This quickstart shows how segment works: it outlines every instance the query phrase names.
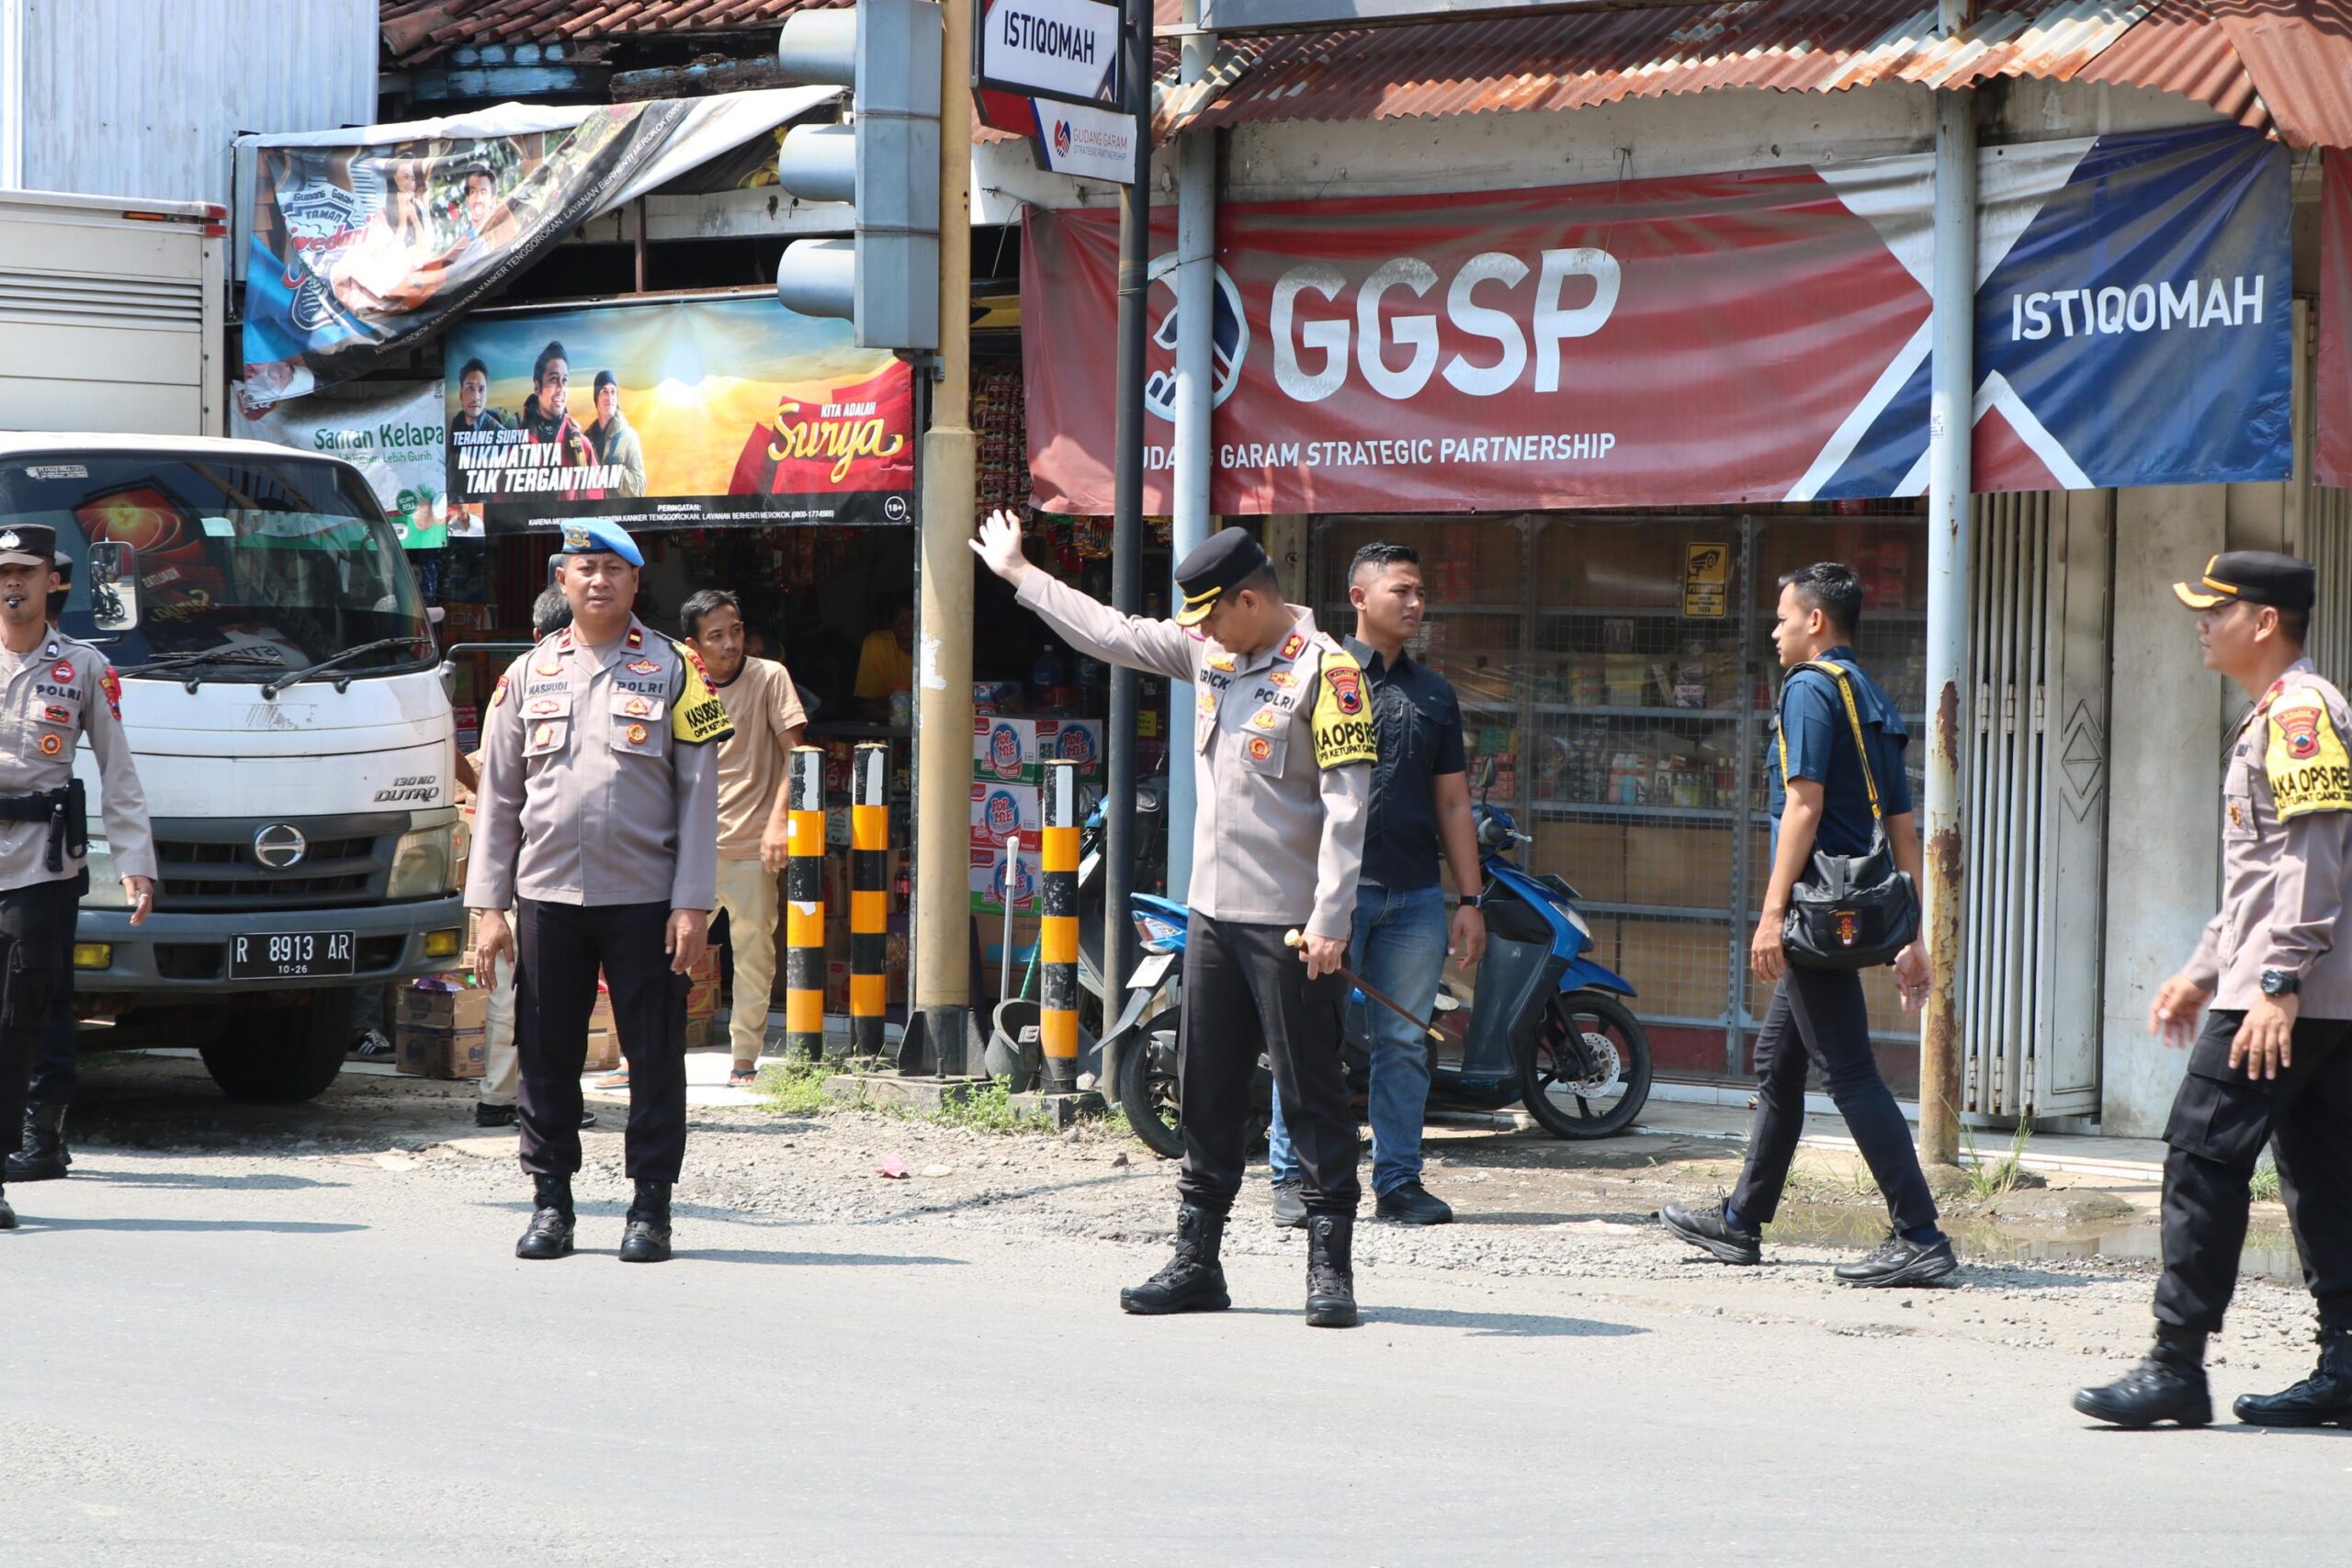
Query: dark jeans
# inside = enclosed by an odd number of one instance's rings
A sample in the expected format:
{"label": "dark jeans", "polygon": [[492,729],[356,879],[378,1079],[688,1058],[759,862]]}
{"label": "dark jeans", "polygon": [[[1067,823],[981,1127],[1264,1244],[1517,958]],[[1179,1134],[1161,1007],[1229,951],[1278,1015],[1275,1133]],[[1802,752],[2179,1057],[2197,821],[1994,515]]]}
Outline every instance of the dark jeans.
{"label": "dark jeans", "polygon": [[1309,981],[1300,953],[1283,945],[1284,927],[1216,920],[1196,914],[1191,919],[1183,968],[1184,1010],[1179,1043],[1178,1074],[1186,1150],[1178,1187],[1183,1201],[1223,1213],[1229,1211],[1246,1168],[1245,1131],[1251,1112],[1250,1091],[1261,1045],[1267,1053],[1304,1178],[1309,1213],[1353,1215],[1360,1202],[1357,1127],[1350,1101],[1342,1056],[1341,1021],[1349,987],[1335,974]]}
{"label": "dark jeans", "polygon": [[1868,1012],[1860,974],[1792,968],[1777,989],[1754,1048],[1760,1084],[1747,1163],[1730,1201],[1746,1223],[1760,1227],[1774,1218],[1803,1129],[1808,1067],[1818,1064],[1827,1089],[1887,1202],[1894,1227],[1901,1232],[1937,1224],[1937,1209],[1919,1165],[1908,1126],[1877,1066],[1869,1038]]}
{"label": "dark jeans", "polygon": [[71,992],[70,946],[80,892],[78,880],[70,878],[0,891],[0,1143],[16,1148],[23,1125],[31,1073],[58,996]]}
{"label": "dark jeans", "polygon": [[670,909],[664,903],[586,907],[525,899],[518,902],[516,1033],[520,1068],[517,1102],[521,1167],[531,1174],[571,1174],[582,1165],[579,1121],[589,1018],[594,1005],[600,965],[610,992],[615,1025],[629,1067],[630,1103],[625,1141],[627,1174],[633,1179],[674,1181],[681,1172],[686,1133],[686,1078],[684,1060],[687,976],[673,973],[663,945]]}
{"label": "dark jeans", "polygon": [[2162,1227],[2164,1270],[2155,1294],[2154,1315],[2164,1323],[2209,1333],[2219,1332],[2234,1291],[2249,1216],[2250,1184],[2265,1139],[2272,1139],[2281,1190],[2306,1280],[2324,1325],[2352,1327],[2352,1021],[2304,1019],[2294,1026],[2291,1062],[2276,1080],[2257,1080],[2227,1066],[2243,1011],[2211,1011],[2195,1043],[2168,1121]]}

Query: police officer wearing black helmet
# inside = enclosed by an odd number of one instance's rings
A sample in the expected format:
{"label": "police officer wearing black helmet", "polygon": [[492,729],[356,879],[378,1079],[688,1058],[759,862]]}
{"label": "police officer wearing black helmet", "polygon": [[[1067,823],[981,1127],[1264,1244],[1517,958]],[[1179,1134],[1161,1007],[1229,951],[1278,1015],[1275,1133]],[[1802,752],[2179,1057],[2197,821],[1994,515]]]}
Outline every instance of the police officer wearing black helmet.
{"label": "police officer wearing black helmet", "polygon": [[2204,1363],[2207,1337],[2222,1327],[2248,1224],[2251,1180],[2265,1141],[2272,1143],[2290,1224],[2319,1317],[2320,1359],[2313,1375],[2278,1394],[2241,1396],[2233,1411],[2246,1424],[2284,1427],[2352,1426],[2352,944],[2336,940],[2352,888],[2352,715],[2340,690],[2318,674],[2302,650],[2316,589],[2313,568],[2287,555],[2245,550],[2213,557],[2199,579],[2175,584],[2176,597],[2195,613],[2205,665],[2236,682],[2254,705],[2234,733],[2221,801],[2223,902],[2185,968],[2160,987],[2150,1010],[2151,1032],[2190,1054],[2165,1131],[2162,1275],[2154,1293],[2155,1340],[2148,1355],[2116,1382],[2075,1393],[2076,1411],[2119,1427],[2204,1426],[2212,1416]]}

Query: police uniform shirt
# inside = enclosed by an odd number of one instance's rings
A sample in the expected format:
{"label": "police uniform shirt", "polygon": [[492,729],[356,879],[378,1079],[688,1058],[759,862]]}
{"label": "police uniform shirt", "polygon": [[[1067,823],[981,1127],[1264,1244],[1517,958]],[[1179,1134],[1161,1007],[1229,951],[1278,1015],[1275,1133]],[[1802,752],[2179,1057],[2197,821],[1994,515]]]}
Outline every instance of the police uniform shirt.
{"label": "police uniform shirt", "polygon": [[599,651],[567,628],[511,665],[493,691],[484,728],[476,836],[465,897],[469,908],[506,909],[515,897],[587,907],[664,902],[673,910],[716,908],[718,742],[732,734],[724,707],[707,684],[698,659],[682,646],[650,633],[632,617],[626,635]]}
{"label": "police uniform shirt", "polygon": [[2226,770],[2222,805],[2223,898],[2222,910],[2209,924],[2186,972],[2198,985],[2215,991],[2214,1008],[2246,1010],[2260,998],[2262,972],[2277,969],[2301,977],[2299,1017],[2352,1020],[2352,946],[2335,940],[2352,878],[2352,765],[2343,739],[2352,728],[2345,696],[2304,659],[2292,665],[2241,724]]}
{"label": "police uniform shirt", "polygon": [[1239,657],[1173,623],[1122,615],[1038,570],[1024,575],[1016,597],[1077,648],[1096,657],[1193,683],[1196,694],[1193,744],[1197,770],[1194,859],[1188,901],[1210,919],[1253,924],[1303,925],[1309,933],[1345,942],[1351,936],[1375,751],[1371,705],[1361,667],[1337,642],[1317,630],[1310,614],[1295,607],[1295,627],[1275,648]]}
{"label": "police uniform shirt", "polygon": [[[120,720],[120,681],[99,650],[51,629],[29,654],[0,653],[0,796],[42,794],[67,786],[74,772],[78,740],[85,736],[99,775],[98,795],[106,833],[119,875],[155,876],[157,866],[144,797]],[[67,850],[60,871],[48,869],[49,829],[44,822],[0,822],[0,890],[80,877],[85,864]]]}

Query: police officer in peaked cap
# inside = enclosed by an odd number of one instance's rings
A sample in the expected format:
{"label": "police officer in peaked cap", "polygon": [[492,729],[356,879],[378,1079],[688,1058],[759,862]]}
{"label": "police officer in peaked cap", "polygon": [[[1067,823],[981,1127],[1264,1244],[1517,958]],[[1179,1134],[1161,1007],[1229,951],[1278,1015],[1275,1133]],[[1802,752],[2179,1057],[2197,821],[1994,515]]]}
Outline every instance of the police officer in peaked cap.
{"label": "police officer in peaked cap", "polygon": [[[51,527],[19,523],[0,526],[0,1129],[15,1130],[24,1122],[30,1068],[61,988],[71,993],[71,938],[80,898],[88,889],[85,786],[73,776],[77,748],[86,741],[100,776],[102,818],[135,925],[142,924],[153,908],[156,865],[145,804],[119,716],[119,681],[99,650],[58,633],[49,623],[49,596],[55,587],[56,535]],[[17,1223],[0,1185],[0,1231]]]}
{"label": "police officer in peaked cap", "polygon": [[[559,581],[572,610],[572,623],[514,662],[494,687],[484,728],[476,829],[465,903],[479,913],[475,970],[489,976],[501,960],[515,964],[521,1167],[535,1179],[535,1212],[515,1250],[525,1259],[553,1259],[573,1251],[575,1223],[571,1180],[582,1163],[580,1079],[601,968],[630,1073],[625,1165],[635,1189],[618,1254],[624,1261],[654,1262],[671,1256],[671,1192],[683,1167],[686,1116],[684,1052],[686,976],[704,953],[717,881],[717,745],[733,732],[694,654],[649,630],[632,615],[643,557],[619,525],[596,520],[565,525]],[[519,933],[508,931],[508,907],[517,907]]]}
{"label": "police officer in peaked cap", "polygon": [[2175,595],[2194,613],[2205,665],[2237,683],[2254,704],[2233,736],[2220,807],[2223,901],[2185,968],[2161,986],[2151,1008],[2151,1031],[2190,1054],[2167,1125],[2162,1226],[2163,1272],[2156,1289],[2154,1342],[2147,1356],[2117,1382],[2075,1394],[2078,1412],[2120,1427],[2204,1426],[2212,1416],[2203,1359],[2209,1336],[2222,1329],[2248,1224],[2251,1179],[2265,1141],[2272,1142],[2289,1217],[2318,1314],[2319,1363],[2312,1377],[2278,1394],[2241,1396],[2233,1409],[2241,1422],[2284,1427],[2352,1424],[2352,944],[2337,940],[2352,886],[2352,710],[2302,652],[2316,585],[2310,565],[2272,552],[2239,551],[2212,558],[2199,579],[2176,584]]}
{"label": "police officer in peaked cap", "polygon": [[[1261,1043],[1269,1055],[1307,1190],[1307,1323],[1323,1327],[1355,1325],[1351,1236],[1359,1201],[1357,1130],[1341,1062],[1341,1026],[1348,987],[1339,974],[1351,930],[1370,797],[1374,740],[1369,695],[1358,662],[1300,606],[1284,604],[1266,553],[1239,527],[1222,530],[1176,566],[1185,603],[1171,621],[1121,615],[1028,563],[1015,518],[999,512],[984,524],[973,547],[1028,607],[1083,653],[1193,684],[1198,795],[1179,1065],[1185,1144],[1175,1257],[1150,1281],[1122,1292],[1122,1307],[1138,1314],[1216,1310],[1230,1304],[1219,1254],[1224,1225],[1244,1173],[1250,1088]],[[1288,931],[1304,927],[1301,950],[1287,946]]]}

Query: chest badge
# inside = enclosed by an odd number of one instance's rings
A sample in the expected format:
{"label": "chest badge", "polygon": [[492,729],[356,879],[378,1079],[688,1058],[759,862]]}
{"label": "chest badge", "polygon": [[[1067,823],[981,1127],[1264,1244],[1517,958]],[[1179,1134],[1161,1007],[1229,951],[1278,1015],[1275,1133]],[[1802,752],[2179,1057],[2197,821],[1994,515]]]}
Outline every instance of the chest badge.
{"label": "chest badge", "polygon": [[1247,754],[1251,761],[1263,761],[1271,758],[1272,750],[1271,740],[1262,736],[1251,736],[1247,742]]}
{"label": "chest badge", "polygon": [[1204,689],[1196,694],[1196,707],[1201,714],[1208,714],[1215,710],[1217,701],[1216,694],[1213,690]]}
{"label": "chest badge", "polygon": [[1306,648],[1306,640],[1302,634],[1292,632],[1281,645],[1277,654],[1278,659],[1283,660],[1295,660]]}
{"label": "chest badge", "polygon": [[2244,815],[2241,806],[2233,801],[2229,804],[2228,814],[2233,828],[2242,828],[2244,824]]}
{"label": "chest badge", "polygon": [[1234,656],[1229,653],[1219,652],[1208,654],[1204,658],[1204,663],[1212,670],[1232,673],[1238,667]]}
{"label": "chest badge", "polygon": [[[628,697],[623,705],[623,711],[631,716],[642,718],[649,716],[651,710],[651,705],[646,698],[640,695]],[[633,730],[642,727],[632,727]]]}
{"label": "chest badge", "polygon": [[540,697],[530,700],[526,709],[526,716],[532,717],[552,716],[562,711],[563,705],[561,699],[554,697]]}
{"label": "chest badge", "polygon": [[558,660],[548,660],[540,662],[534,666],[534,673],[543,677],[553,677],[560,675],[564,669]]}
{"label": "chest badge", "polygon": [[1298,678],[1294,672],[1282,671],[1269,671],[1268,680],[1273,685],[1280,688],[1291,688],[1297,684]]}
{"label": "chest badge", "polygon": [[61,754],[63,748],[63,738],[54,733],[46,733],[40,739],[40,749],[44,756],[53,758]]}
{"label": "chest badge", "polygon": [[649,659],[636,659],[628,661],[627,667],[631,672],[642,675],[650,675],[659,673],[662,668],[658,661]]}
{"label": "chest badge", "polygon": [[43,707],[43,718],[45,722],[55,724],[66,724],[71,722],[73,716],[69,709],[54,705],[48,705]]}
{"label": "chest badge", "polygon": [[1276,728],[1282,716],[1281,712],[1273,707],[1262,707],[1251,716],[1248,722],[1250,727],[1261,731],[1271,731]]}
{"label": "chest badge", "polygon": [[627,728],[626,736],[628,743],[633,746],[643,744],[647,739],[648,731],[645,725],[639,723],[632,723]]}
{"label": "chest badge", "polygon": [[533,733],[532,743],[535,747],[544,748],[552,744],[555,732],[552,724],[543,723],[537,727]]}
{"label": "chest badge", "polygon": [[496,682],[491,700],[491,706],[495,707],[504,701],[509,692],[510,682],[508,676],[501,675]]}
{"label": "chest badge", "polygon": [[76,672],[72,661],[65,660],[59,660],[52,667],[50,672],[53,681],[62,683],[70,683],[74,680]]}

